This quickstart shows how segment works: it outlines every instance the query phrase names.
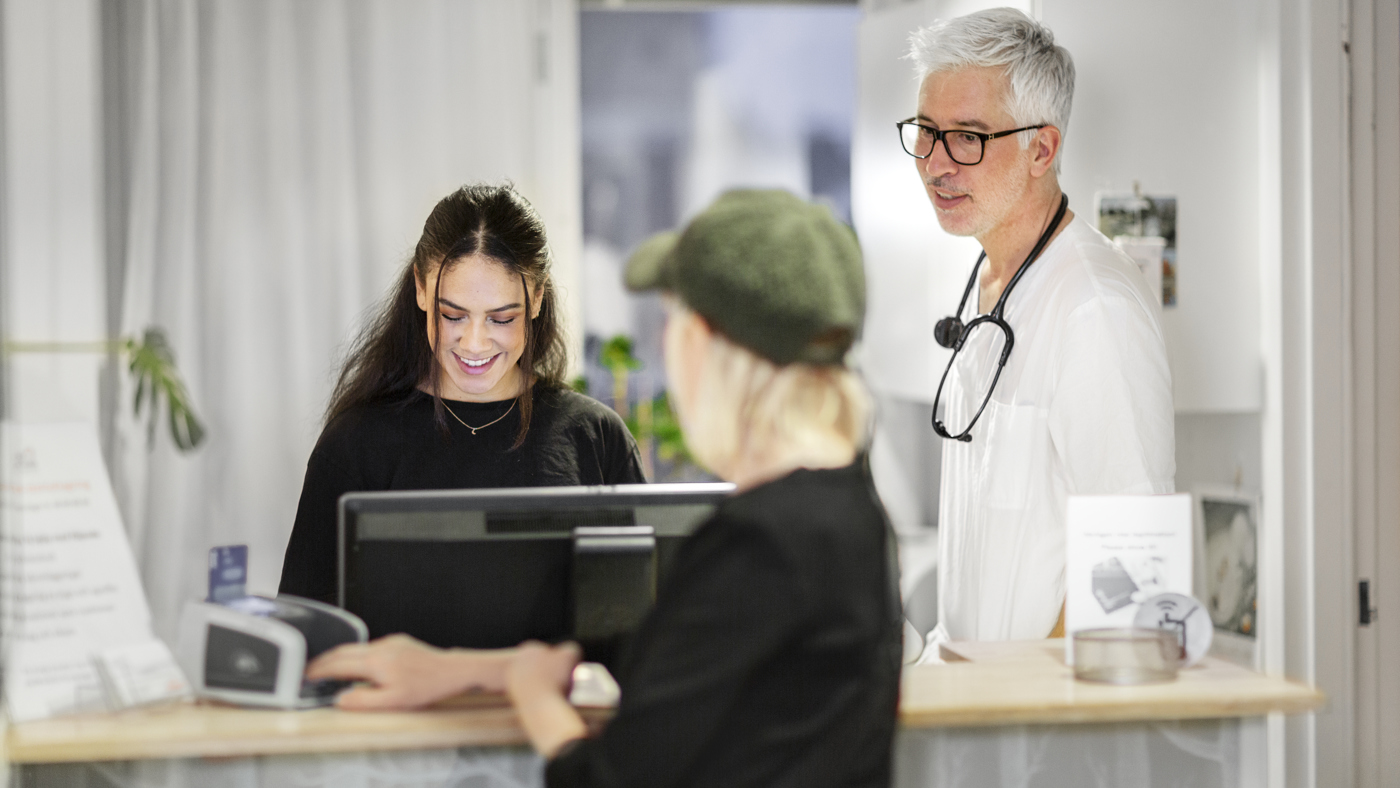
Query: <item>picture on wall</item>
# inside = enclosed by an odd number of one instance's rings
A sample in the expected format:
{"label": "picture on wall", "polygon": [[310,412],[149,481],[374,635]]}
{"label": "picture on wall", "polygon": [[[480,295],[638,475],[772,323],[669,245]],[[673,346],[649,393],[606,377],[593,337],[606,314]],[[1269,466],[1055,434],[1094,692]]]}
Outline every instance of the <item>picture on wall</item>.
{"label": "picture on wall", "polygon": [[1197,519],[1198,593],[1217,630],[1251,638],[1256,636],[1258,619],[1257,600],[1258,533],[1257,506],[1253,498],[1227,490],[1207,490],[1197,492]]}
{"label": "picture on wall", "polygon": [[1136,193],[1114,193],[1100,192],[1095,195],[1096,214],[1098,218],[1098,229],[1110,239],[1123,236],[1142,237],[1161,237],[1165,242],[1162,252],[1162,302],[1164,307],[1176,307],[1177,301],[1176,196],[1153,196]]}

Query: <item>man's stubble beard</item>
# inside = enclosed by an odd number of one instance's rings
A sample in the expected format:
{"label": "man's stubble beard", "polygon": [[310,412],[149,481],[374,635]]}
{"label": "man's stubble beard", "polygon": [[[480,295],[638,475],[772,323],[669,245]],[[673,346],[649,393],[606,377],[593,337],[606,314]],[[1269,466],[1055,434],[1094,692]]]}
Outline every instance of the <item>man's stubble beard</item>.
{"label": "man's stubble beard", "polygon": [[[998,227],[1011,215],[1018,204],[1028,196],[1029,183],[1014,184],[1014,170],[1008,169],[1002,181],[984,183],[971,192],[955,187],[943,176],[923,180],[927,190],[971,195],[965,203],[952,211],[946,212],[937,208],[933,195],[929,194],[941,227],[951,235],[981,239]],[[949,221],[958,221],[958,223],[950,226]],[[1027,148],[1022,154],[1029,153]]]}

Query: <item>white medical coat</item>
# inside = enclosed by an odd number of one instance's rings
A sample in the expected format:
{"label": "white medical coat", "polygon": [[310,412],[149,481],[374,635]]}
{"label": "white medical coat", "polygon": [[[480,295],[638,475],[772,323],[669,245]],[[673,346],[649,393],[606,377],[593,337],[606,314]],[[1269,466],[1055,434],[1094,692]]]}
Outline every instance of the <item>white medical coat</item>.
{"label": "white medical coat", "polygon": [[[940,503],[939,623],[929,641],[1045,638],[1055,625],[1065,596],[1065,513],[1069,494],[1141,494],[1174,492],[1174,424],[1170,373],[1160,321],[1160,309],[1135,263],[1081,218],[1076,217],[1029,267],[1008,298],[1003,316],[1014,332],[1013,349],[991,401],[973,429],[971,443],[943,440]],[[949,427],[980,406],[986,388],[971,381],[988,381],[998,359],[987,342],[968,341],[950,372],[944,391]],[[962,318],[969,322],[977,303],[975,294]]]}

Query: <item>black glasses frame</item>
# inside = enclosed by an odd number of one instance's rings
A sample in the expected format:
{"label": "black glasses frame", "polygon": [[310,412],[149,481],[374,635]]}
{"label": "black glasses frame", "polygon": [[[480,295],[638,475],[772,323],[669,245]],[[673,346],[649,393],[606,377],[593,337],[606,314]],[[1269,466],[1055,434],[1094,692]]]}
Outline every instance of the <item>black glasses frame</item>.
{"label": "black glasses frame", "polygon": [[[992,133],[985,133],[962,129],[941,130],[916,122],[916,117],[895,123],[899,133],[902,148],[910,155],[917,159],[925,159],[932,155],[933,150],[941,140],[950,159],[956,163],[965,166],[973,166],[979,164],[985,156],[986,145],[988,141],[1025,131],[1043,128],[1049,124],[1041,124]],[[947,140],[947,134],[965,134],[978,138],[980,142],[979,155],[975,161],[967,162],[958,160],[952,152]],[[909,149],[905,142],[903,130],[905,126],[912,126],[934,135],[934,141],[927,154],[920,156]]]}

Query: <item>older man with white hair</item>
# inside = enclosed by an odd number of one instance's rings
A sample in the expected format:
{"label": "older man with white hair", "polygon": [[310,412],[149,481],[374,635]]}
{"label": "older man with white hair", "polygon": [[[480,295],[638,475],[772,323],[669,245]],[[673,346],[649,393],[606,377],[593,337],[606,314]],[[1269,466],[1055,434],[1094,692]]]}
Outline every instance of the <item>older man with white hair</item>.
{"label": "older man with white hair", "polygon": [[1065,510],[1068,495],[1168,493],[1174,491],[1174,430],[1170,375],[1160,322],[1160,308],[1133,261],[1069,208],[1058,181],[1059,162],[1073,95],[1074,67],[1067,50],[1054,44],[1052,31],[1016,10],[1002,8],[940,22],[912,34],[910,56],[921,78],[916,115],[899,124],[903,147],[912,157],[944,231],[977,239],[983,248],[954,314],[938,323],[937,340],[954,351],[936,394],[933,429],[944,439],[940,501],[939,623],[929,641],[1039,638],[1062,634],[1065,591]]}

